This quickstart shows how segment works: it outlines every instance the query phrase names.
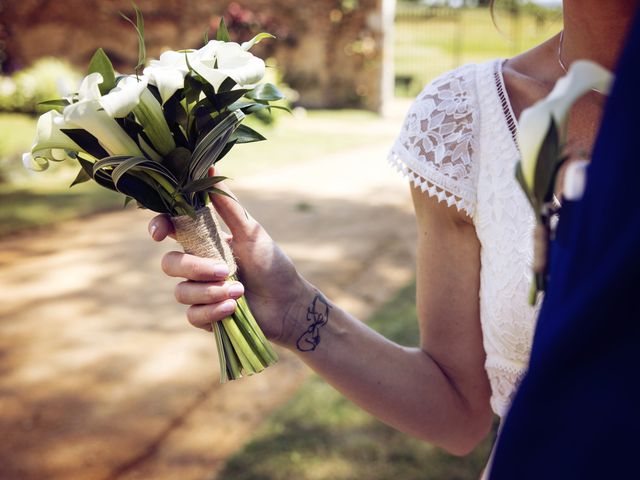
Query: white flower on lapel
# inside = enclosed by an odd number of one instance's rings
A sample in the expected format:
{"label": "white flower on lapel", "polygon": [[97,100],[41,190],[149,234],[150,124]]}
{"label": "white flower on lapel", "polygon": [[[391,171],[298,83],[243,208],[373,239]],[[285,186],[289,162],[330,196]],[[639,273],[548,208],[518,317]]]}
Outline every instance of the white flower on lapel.
{"label": "white flower on lapel", "polygon": [[609,92],[613,78],[612,73],[594,62],[584,60],[580,60],[572,63],[566,76],[558,80],[554,88],[548,96],[522,112],[519,123],[517,135],[522,158],[522,170],[525,181],[529,190],[534,191],[535,175],[539,152],[553,121],[558,126],[560,143],[564,143],[566,135],[566,127],[568,112],[575,101],[591,89],[595,89],[605,95]]}

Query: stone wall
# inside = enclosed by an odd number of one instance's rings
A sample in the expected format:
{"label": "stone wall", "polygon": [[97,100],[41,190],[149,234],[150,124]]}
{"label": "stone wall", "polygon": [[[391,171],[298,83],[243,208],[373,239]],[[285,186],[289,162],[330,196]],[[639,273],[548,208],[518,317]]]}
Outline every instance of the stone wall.
{"label": "stone wall", "polygon": [[[283,75],[283,80],[300,93],[299,104],[308,107],[360,107],[380,111],[383,105],[383,50],[384,39],[382,5],[390,0],[242,0],[236,3],[229,0],[203,1],[175,0],[137,0],[144,14],[148,56],[156,58],[163,49],[201,47],[204,31],[214,32],[220,14],[226,14],[234,39],[241,41],[264,29],[277,35],[279,39],[266,41],[256,47],[255,54],[273,57]],[[132,27],[118,15],[120,10],[133,17],[130,0],[1,0],[0,5],[0,33],[3,37],[6,60],[3,67],[5,71],[22,67],[43,56],[61,56],[84,68],[96,48],[100,46],[107,51],[117,68],[127,72],[137,61],[136,37]]]}

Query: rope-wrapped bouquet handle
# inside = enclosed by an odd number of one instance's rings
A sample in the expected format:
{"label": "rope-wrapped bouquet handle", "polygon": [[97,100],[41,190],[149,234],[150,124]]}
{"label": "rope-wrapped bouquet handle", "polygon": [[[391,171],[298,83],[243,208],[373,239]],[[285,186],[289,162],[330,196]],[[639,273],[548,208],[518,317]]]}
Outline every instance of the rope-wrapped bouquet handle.
{"label": "rope-wrapped bouquet handle", "polygon": [[[238,298],[236,311],[229,317],[219,322],[213,322],[212,326],[217,345],[221,370],[220,379],[221,383],[256,373],[277,362],[278,357],[255,320],[244,297]],[[221,235],[221,228],[213,207],[209,205],[198,210],[194,217],[187,215],[172,217],[177,239],[186,253],[202,257],[211,258],[227,264],[230,272],[229,278],[237,279],[237,266],[228,242]]]}

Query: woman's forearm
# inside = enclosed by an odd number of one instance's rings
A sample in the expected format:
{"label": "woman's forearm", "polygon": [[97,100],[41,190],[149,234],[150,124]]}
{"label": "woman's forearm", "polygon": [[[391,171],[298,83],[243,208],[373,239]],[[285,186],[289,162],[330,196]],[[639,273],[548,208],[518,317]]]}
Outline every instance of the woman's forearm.
{"label": "woman's forearm", "polygon": [[400,430],[440,446],[455,454],[466,454],[486,435],[491,423],[491,415],[486,408],[474,408],[473,403],[456,389],[456,384],[427,352],[421,349],[403,347],[389,340],[327,300],[320,292],[310,286],[289,313],[290,333],[281,342],[297,353],[302,360],[337,389],[354,402],[384,422]]}

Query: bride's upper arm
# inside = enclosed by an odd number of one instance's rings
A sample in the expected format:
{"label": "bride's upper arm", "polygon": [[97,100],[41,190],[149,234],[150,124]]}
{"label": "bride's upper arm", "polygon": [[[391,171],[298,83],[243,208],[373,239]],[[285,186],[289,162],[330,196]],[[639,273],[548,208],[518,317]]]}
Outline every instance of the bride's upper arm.
{"label": "bride's upper arm", "polygon": [[480,246],[474,227],[465,213],[426,195],[417,188],[412,188],[412,192],[418,225],[417,280],[416,305],[420,331],[421,348],[432,357],[452,382],[460,394],[472,405],[487,406],[490,391],[484,367],[485,354],[482,341],[479,306],[480,270]]}
{"label": "bride's upper arm", "polygon": [[405,122],[389,156],[390,161],[410,179],[418,226],[417,307],[422,349],[434,359],[464,397],[479,408],[486,408],[490,391],[484,367],[485,355],[482,340],[479,299],[480,279],[480,245],[473,222],[477,212],[476,191],[479,168],[479,105],[475,79],[476,66],[469,65],[442,75],[427,86],[414,102],[406,117]]}

